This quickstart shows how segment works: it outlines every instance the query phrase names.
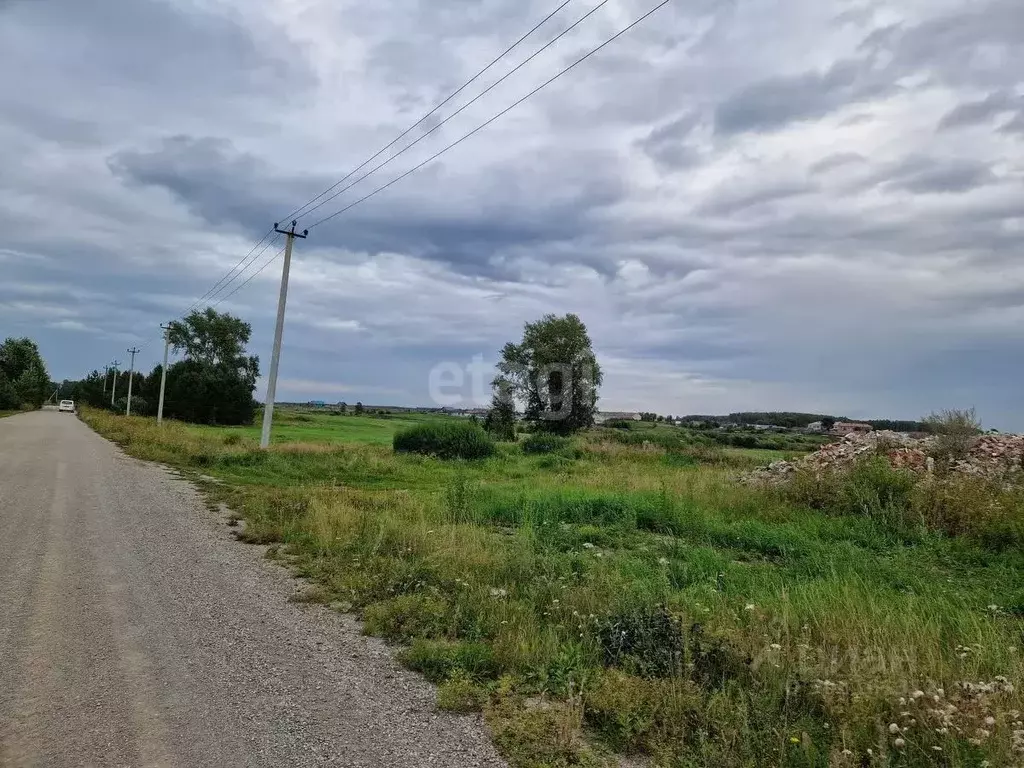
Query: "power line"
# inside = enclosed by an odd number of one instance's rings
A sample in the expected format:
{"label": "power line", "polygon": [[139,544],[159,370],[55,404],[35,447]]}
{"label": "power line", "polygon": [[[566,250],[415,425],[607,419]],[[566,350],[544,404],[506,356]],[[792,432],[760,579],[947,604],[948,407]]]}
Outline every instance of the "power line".
{"label": "power line", "polygon": [[280,236],[276,234],[268,241],[256,252],[250,251],[251,257],[247,257],[245,265],[233,276],[228,280],[217,290],[210,293],[209,298],[211,301],[228,288],[237,280],[270,248],[280,240]]}
{"label": "power line", "polygon": [[599,3],[509,71],[447,117],[390,157],[378,164],[368,172],[307,210],[299,218],[306,216],[315,211],[353,187],[396,159],[431,135],[468,108],[570,32],[608,3],[610,0],[602,0]]}
{"label": "power line", "polygon": [[237,270],[240,264],[251,256],[256,250],[267,238],[270,234],[274,233],[271,227],[244,257],[237,262],[213,287],[195,301],[181,314],[185,315],[195,308],[205,299],[213,295],[218,287],[233,273]]}
{"label": "power line", "polygon": [[469,132],[428,158],[387,183],[382,185],[350,204],[310,225],[307,229],[312,229],[351,209],[407,177],[438,158],[488,126],[548,86],[645,20],[673,0],[663,0],[659,4],[625,27],[621,29],[614,35],[576,60],[568,66],[521,98]]}
{"label": "power line", "polygon": [[260,268],[239,285],[232,291],[217,301],[212,307],[215,308],[228,299],[244,287],[269,266],[274,261],[284,253],[284,248],[282,248],[262,265]]}
{"label": "power line", "polygon": [[450,94],[394,139],[358,166],[350,171],[347,175],[296,210],[280,218],[279,221],[288,221],[307,214],[306,209],[312,204],[335,189],[391,148],[418,127],[432,115],[447,104],[488,71],[568,5],[573,0],[565,0],[527,32],[509,46],[458,88]]}
{"label": "power line", "polygon": [[[557,7],[459,87],[436,105],[389,143],[352,170],[344,177],[294,211],[278,220],[287,221],[310,212],[306,210],[312,204],[335,189],[390,149],[418,127],[432,115],[465,90],[568,5],[573,0],[564,0]],[[188,307],[182,315],[186,314],[196,308],[206,299],[211,299],[240,277],[259,257],[266,249],[266,245],[258,254],[252,256],[274,231],[271,227],[244,257],[237,262],[216,284]],[[238,267],[249,260],[240,271]],[[408,146],[398,154],[404,153]],[[237,289],[228,295],[234,295]],[[266,263],[260,270],[265,269]]]}

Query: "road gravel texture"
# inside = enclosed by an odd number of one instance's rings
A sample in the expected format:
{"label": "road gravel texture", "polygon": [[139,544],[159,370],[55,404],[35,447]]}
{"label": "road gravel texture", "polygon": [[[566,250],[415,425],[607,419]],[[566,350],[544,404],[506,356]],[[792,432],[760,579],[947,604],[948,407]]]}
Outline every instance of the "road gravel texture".
{"label": "road gravel texture", "polygon": [[321,606],[287,602],[299,585],[284,569],[263,559],[263,549],[236,542],[223,518],[207,510],[197,490],[162,467],[131,459],[68,413],[36,412],[0,419],[0,766],[148,766],[409,766],[502,766],[478,718],[438,713],[432,686],[397,664],[385,644],[361,635],[356,623]]}

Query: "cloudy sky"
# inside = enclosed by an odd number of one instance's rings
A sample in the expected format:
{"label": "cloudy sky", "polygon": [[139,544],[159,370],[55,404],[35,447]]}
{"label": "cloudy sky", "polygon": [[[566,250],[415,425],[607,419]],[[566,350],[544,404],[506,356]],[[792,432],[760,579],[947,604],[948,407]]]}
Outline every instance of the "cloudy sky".
{"label": "cloudy sky", "polygon": [[[1024,3],[1014,0],[675,0],[655,15],[498,121],[406,179],[313,230],[295,250],[279,391],[284,399],[410,404],[429,403],[432,370],[492,362],[502,344],[543,313],[577,312],[587,324],[606,375],[601,408],[689,413],[792,408],[866,416],[917,417],[935,408],[975,405],[988,426],[1024,430]],[[162,354],[158,324],[181,314],[250,251],[271,224],[361,164],[555,8],[558,0],[0,0],[0,334],[36,337],[55,377],[78,377],[140,345],[147,370]],[[658,0],[610,0],[550,48],[388,165],[300,221],[300,230],[407,171],[507,106],[655,5]],[[253,323],[253,351],[268,363],[281,260],[227,296],[278,251],[276,244],[211,300]],[[599,3],[573,0],[511,55],[381,158],[390,158]]]}

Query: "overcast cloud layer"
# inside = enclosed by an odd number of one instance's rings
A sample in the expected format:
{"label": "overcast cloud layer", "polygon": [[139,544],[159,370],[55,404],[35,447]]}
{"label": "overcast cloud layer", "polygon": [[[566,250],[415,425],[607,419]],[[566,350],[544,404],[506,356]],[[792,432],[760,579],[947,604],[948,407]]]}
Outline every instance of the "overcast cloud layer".
{"label": "overcast cloud layer", "polygon": [[[607,376],[600,407],[678,413],[797,409],[866,416],[917,417],[935,408],[975,405],[988,426],[1024,430],[1024,5],[1018,0],[674,0],[649,21],[441,159],[311,233],[295,250],[279,395],[285,399],[426,405],[430,370],[443,361],[467,366],[477,354],[491,362],[502,344],[543,313],[578,312],[587,324]],[[0,334],[37,337],[55,377],[78,377],[141,345],[140,366],[148,370],[163,353],[157,325],[183,312],[245,254],[273,222],[363,162],[558,4],[539,0],[343,0],[8,0],[0,4]],[[549,50],[375,175],[299,222],[306,227],[420,162],[518,98],[655,4],[654,0],[612,0]],[[279,275],[279,260],[220,305],[254,324],[253,350],[268,362]],[[598,0],[575,0],[522,47],[518,61],[595,5]],[[441,112],[444,117],[512,66],[503,64]],[[401,147],[437,123],[436,118],[410,134]]]}

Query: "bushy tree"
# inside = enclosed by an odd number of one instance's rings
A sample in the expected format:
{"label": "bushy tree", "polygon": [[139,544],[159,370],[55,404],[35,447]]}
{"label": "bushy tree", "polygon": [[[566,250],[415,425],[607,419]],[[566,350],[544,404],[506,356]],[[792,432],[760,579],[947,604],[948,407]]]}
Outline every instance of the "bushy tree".
{"label": "bushy tree", "polygon": [[937,435],[936,451],[941,458],[952,460],[966,458],[975,437],[981,433],[981,423],[974,408],[966,409],[948,409],[938,413],[933,413],[922,420],[927,431]]}
{"label": "bushy tree", "polygon": [[515,405],[511,387],[505,379],[499,377],[492,383],[493,389],[492,404],[484,423],[484,427],[496,440],[510,442],[515,440],[515,428],[516,418]]}
{"label": "bushy tree", "polygon": [[354,411],[355,415],[363,415],[365,409],[361,401],[356,403]]}
{"label": "bushy tree", "polygon": [[[245,354],[251,335],[251,326],[237,317],[208,308],[192,313],[183,320],[170,323],[169,338],[173,350],[184,353],[185,359],[169,367],[164,410],[166,416],[194,422],[225,424],[244,424],[253,422],[257,403],[252,399],[259,373],[259,358]],[[159,371],[154,371],[143,383],[143,393],[153,399],[158,397]]]}
{"label": "bushy tree", "polygon": [[51,392],[49,376],[37,345],[29,338],[8,338],[0,346],[0,409],[12,409],[26,405],[37,408],[43,404]]}
{"label": "bushy tree", "polygon": [[568,314],[562,317],[547,315],[536,322],[525,325],[522,341],[518,344],[510,342],[503,348],[498,368],[501,378],[507,382],[515,396],[525,403],[525,418],[538,429],[565,434],[593,425],[602,376],[585,325],[576,314]]}

